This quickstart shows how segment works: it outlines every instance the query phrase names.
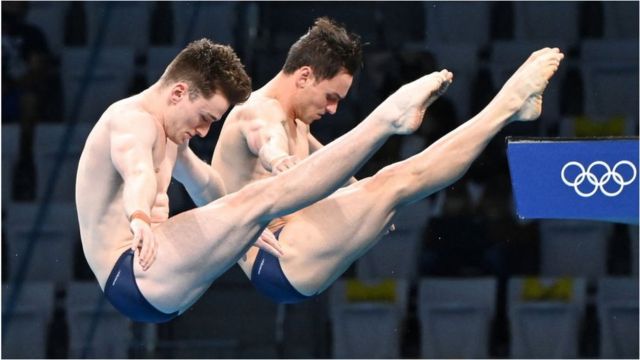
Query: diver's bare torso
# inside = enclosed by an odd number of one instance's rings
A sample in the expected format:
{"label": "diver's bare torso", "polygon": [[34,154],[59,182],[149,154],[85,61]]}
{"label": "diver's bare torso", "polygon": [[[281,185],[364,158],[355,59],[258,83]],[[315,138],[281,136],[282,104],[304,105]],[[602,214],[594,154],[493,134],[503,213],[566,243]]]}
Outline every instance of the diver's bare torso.
{"label": "diver's bare torso", "polygon": [[214,151],[211,165],[215,168],[225,181],[225,185],[228,193],[233,193],[250,183],[257,180],[273,176],[261,163],[256,155],[250,151],[242,134],[242,127],[247,128],[265,121],[279,121],[287,134],[288,139],[289,155],[295,156],[299,159],[303,159],[309,156],[309,145],[308,140],[309,126],[296,119],[294,127],[284,123],[286,119],[274,120],[266,116],[261,116],[265,107],[279,106],[274,99],[264,96],[258,89],[243,105],[237,105],[230,113],[226,119]]}
{"label": "diver's bare torso", "polygon": [[[288,136],[288,154],[300,160],[307,158],[310,153],[308,125],[296,119],[291,123],[287,123],[285,119],[264,114],[266,109],[276,107],[281,110],[280,104],[274,99],[265,95],[263,91],[257,89],[245,103],[236,106],[230,113],[226,119],[212,157],[212,165],[224,180],[228,193],[236,192],[248,184],[261,179],[275,176],[264,167],[257,156],[250,151],[242,131],[253,126],[260,126],[260,122],[269,121],[278,121]],[[289,242],[280,237],[281,245],[286,255],[298,254],[297,258],[308,252],[299,248],[306,245],[299,242]],[[250,277],[252,267],[259,249],[252,247],[247,251],[247,256],[238,262],[245,273]],[[274,232],[280,230],[287,223],[296,217],[296,212],[289,215],[275,219],[269,224],[269,229]]]}
{"label": "diver's bare torso", "polygon": [[[123,187],[123,180],[113,164],[111,156],[111,132],[116,122],[127,113],[143,111],[135,96],[114,103],[106,110],[89,135],[79,162],[76,184],[76,201],[82,242],[86,258],[102,289],[116,261],[124,251],[131,247],[132,236],[124,210],[122,197]],[[167,192],[176,156],[177,146],[164,137],[161,129],[156,129],[161,136],[157,136],[152,152],[153,161],[157,182],[157,193],[155,201],[151,209],[152,227],[167,220],[169,212],[169,203]]]}

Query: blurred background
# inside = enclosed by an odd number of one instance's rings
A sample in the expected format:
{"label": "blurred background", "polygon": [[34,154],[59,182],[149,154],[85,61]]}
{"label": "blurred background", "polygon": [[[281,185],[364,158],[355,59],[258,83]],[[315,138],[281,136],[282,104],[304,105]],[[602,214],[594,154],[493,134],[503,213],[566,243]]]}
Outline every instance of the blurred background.
{"label": "blurred background", "polygon": [[[638,358],[638,226],[588,221],[522,221],[515,216],[505,144],[505,136],[567,137],[638,136],[638,2],[125,2],[18,2],[2,1],[2,357],[59,358],[499,358]],[[188,42],[204,37],[232,46],[240,56],[257,90],[280,70],[289,47],[320,16],[330,16],[366,41],[363,69],[336,113],[313,125],[312,132],[325,144],[352,128],[400,85],[439,68],[453,70],[456,80],[445,95],[430,108],[421,129],[413,136],[393,137],[356,176],[370,176],[384,166],[413,155],[481,110],[532,51],[545,46],[559,47],[567,56],[545,93],[543,114],[537,122],[511,125],[499,133],[462,179],[445,189],[400,211],[394,221],[398,230],[385,237],[318,298],[296,305],[276,305],[255,291],[238,266],[227,271],[191,309],[167,325],[131,323],[107,304],[82,254],[74,202],[74,186],[78,159],[89,131],[110,103],[143,90],[159,78],[167,64]],[[207,138],[193,140],[190,147],[208,163],[222,124],[214,124]],[[194,206],[179,183],[170,185],[171,214],[179,213]]]}

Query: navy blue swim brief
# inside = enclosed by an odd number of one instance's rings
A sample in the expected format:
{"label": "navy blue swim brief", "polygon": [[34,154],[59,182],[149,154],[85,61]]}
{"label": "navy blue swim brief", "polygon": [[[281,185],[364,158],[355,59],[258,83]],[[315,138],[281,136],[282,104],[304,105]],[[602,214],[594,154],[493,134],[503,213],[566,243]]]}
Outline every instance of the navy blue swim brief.
{"label": "navy blue swim brief", "polygon": [[148,302],[140,291],[135,280],[134,270],[133,269],[134,253],[130,248],[119,257],[106,283],[104,292],[106,297],[115,308],[135,322],[159,323],[166,322],[178,316],[179,312],[168,314],[160,311]]}
{"label": "navy blue swim brief", "polygon": [[[302,294],[294,288],[288,280],[283,272],[278,258],[260,248],[252,269],[251,277],[251,281],[259,292],[278,303],[297,303],[309,299],[314,296],[307,296]],[[277,240],[280,234],[281,229],[274,233]]]}

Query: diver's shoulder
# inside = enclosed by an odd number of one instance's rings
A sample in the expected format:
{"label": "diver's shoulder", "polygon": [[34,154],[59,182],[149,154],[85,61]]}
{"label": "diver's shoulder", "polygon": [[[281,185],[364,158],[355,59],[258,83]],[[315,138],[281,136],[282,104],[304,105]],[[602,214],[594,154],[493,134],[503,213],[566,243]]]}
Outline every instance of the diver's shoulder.
{"label": "diver's shoulder", "polygon": [[236,117],[244,120],[263,119],[276,119],[279,121],[286,115],[280,102],[274,98],[257,95],[258,96],[253,96],[250,99],[239,107],[233,109]]}

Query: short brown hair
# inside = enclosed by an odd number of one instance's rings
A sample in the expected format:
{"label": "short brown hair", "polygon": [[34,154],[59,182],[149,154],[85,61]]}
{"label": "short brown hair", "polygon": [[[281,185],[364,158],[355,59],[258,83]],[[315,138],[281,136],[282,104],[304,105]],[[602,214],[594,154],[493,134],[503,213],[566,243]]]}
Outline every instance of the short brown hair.
{"label": "short brown hair", "polygon": [[200,94],[207,99],[211,97],[215,91],[220,91],[232,105],[243,102],[248,98],[251,92],[251,80],[245,71],[243,64],[230,46],[215,44],[211,40],[205,38],[192,42],[183,49],[168,66],[161,79],[164,84],[172,82],[186,81],[195,92],[190,93],[190,97]]}
{"label": "short brown hair", "polygon": [[288,53],[283,70],[284,74],[290,74],[303,66],[310,66],[313,70],[315,76],[318,80],[329,79],[337,75],[340,70],[345,69],[347,73],[353,76],[357,73],[362,64],[362,47],[359,35],[348,33],[345,28],[329,18],[321,17],[316,20],[308,32],[292,45]]}

